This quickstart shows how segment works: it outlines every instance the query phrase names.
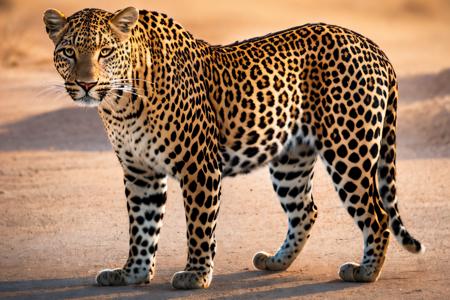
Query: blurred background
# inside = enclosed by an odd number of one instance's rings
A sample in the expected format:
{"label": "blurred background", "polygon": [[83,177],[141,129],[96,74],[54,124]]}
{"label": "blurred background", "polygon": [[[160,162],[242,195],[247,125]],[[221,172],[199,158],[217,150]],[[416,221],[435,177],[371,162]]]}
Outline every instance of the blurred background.
{"label": "blurred background", "polygon": [[[420,100],[444,96],[450,92],[450,54],[450,0],[403,0],[357,1],[345,0],[337,1],[327,0],[307,1],[285,0],[276,1],[268,0],[235,0],[210,2],[205,0],[171,1],[49,1],[44,0],[36,1],[0,0],[0,34],[2,38],[0,45],[0,66],[3,82],[2,89],[32,89],[34,102],[29,102],[31,97],[20,97],[25,107],[11,106],[12,101],[0,101],[1,119],[0,130],[19,117],[27,116],[27,111],[36,112],[40,109],[46,111],[50,108],[73,107],[64,94],[58,94],[48,87],[61,82],[54,70],[52,59],[53,45],[46,35],[42,19],[43,12],[50,7],[58,8],[68,16],[85,7],[95,6],[112,11],[131,5],[139,8],[164,12],[171,16],[196,36],[213,44],[225,44],[311,22],[322,22],[341,25],[356,31],[372,39],[387,53],[401,79],[400,83],[402,108],[408,111],[400,117],[402,122],[400,138],[403,143],[416,147],[439,146],[439,152],[448,150],[449,139],[445,131],[449,126],[448,111],[442,112],[441,103],[430,102],[416,103]],[[21,147],[16,135],[11,131],[3,137],[0,149]],[[41,144],[45,147],[45,131],[40,131],[27,142]],[[89,147],[95,137],[88,134],[83,137],[88,139],[83,147]],[[60,141],[52,139],[50,146],[61,147]],[[415,124],[419,114],[423,115],[423,111],[427,111],[419,124]],[[415,156],[413,152],[404,150],[406,156]],[[78,145],[82,141],[62,141]],[[30,126],[29,130],[37,130],[36,126]],[[6,90],[0,95],[5,99]],[[24,133],[19,129],[19,137]]]}
{"label": "blurred background", "polygon": [[[112,11],[128,6],[151,10],[162,11],[172,16],[198,37],[214,44],[224,44],[310,22],[323,22],[341,25],[356,30],[378,42],[394,61],[400,73],[407,73],[439,71],[448,65],[449,42],[450,4],[449,0],[395,0],[365,1],[343,0],[338,1],[328,0],[307,1],[295,0],[249,0],[243,1],[233,0],[225,1],[221,0],[212,2],[204,0],[136,1],[50,1],[42,0],[34,1],[0,0],[2,46],[0,54],[3,67],[26,66],[48,66],[51,56],[52,45],[46,39],[42,21],[42,13],[46,8],[55,7],[69,15],[85,7],[97,7]],[[435,62],[438,58],[442,61],[439,65]]]}
{"label": "blurred background", "polygon": [[[450,0],[379,0],[375,1],[337,0],[220,0],[94,1],[0,0],[0,297],[24,297],[40,295],[45,298],[130,296],[251,298],[308,296],[371,297],[382,289],[383,297],[444,298],[450,295],[446,281],[450,276],[450,107]],[[176,182],[170,181],[169,200],[159,255],[159,274],[151,288],[96,289],[90,285],[96,272],[105,267],[118,267],[126,260],[128,239],[127,220],[120,168],[112,152],[95,109],[77,108],[66,94],[56,91],[54,85],[63,83],[53,67],[53,45],[45,33],[42,16],[46,8],[57,8],[68,16],[83,8],[96,7],[114,11],[127,6],[167,13],[197,37],[213,44],[226,44],[311,22],[324,22],[347,27],[372,39],[386,52],[397,72],[400,88],[398,135],[399,197],[401,214],[407,226],[430,250],[423,256],[411,256],[393,241],[381,282],[369,286],[345,284],[335,281],[338,265],[349,260],[358,260],[361,253],[361,235],[341,206],[329,179],[319,162],[313,191],[320,210],[319,219],[304,253],[287,273],[270,274],[252,271],[251,260],[253,253],[263,249],[274,252],[285,236],[286,221],[272,190],[267,170],[262,169],[250,175],[225,180],[218,229],[219,251],[216,261],[216,278],[210,290],[192,293],[172,292],[168,284],[171,274],[183,268],[185,256],[184,214],[180,192]]]}

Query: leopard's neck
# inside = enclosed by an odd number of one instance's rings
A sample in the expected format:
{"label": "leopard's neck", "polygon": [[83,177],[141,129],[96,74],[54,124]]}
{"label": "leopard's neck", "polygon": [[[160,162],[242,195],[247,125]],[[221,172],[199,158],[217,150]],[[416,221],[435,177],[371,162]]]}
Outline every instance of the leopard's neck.
{"label": "leopard's neck", "polygon": [[[131,49],[131,55],[123,74],[133,88],[122,93],[111,101],[106,101],[99,106],[99,112],[110,140],[119,158],[126,159],[126,151],[135,153],[134,160],[142,158],[142,161],[161,160],[161,157],[154,156],[157,148],[162,143],[161,138],[166,130],[175,130],[177,136],[181,136],[185,127],[180,119],[180,111],[187,120],[204,113],[206,119],[204,108],[208,105],[208,85],[211,74],[209,59],[209,44],[195,39],[188,32],[178,28],[172,31],[164,29],[169,22],[166,17],[155,13],[150,16],[159,22],[151,22],[151,26],[146,22],[138,22],[129,41]],[[163,171],[170,174],[168,170]]]}

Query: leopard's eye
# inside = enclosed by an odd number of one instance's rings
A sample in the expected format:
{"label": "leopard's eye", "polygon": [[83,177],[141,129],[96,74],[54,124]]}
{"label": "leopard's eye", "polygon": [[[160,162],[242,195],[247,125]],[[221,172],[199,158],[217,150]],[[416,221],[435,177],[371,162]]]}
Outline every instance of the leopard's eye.
{"label": "leopard's eye", "polygon": [[111,55],[113,51],[113,48],[102,48],[100,51],[100,57],[104,57],[103,58],[107,57]]}
{"label": "leopard's eye", "polygon": [[63,52],[66,57],[73,58],[75,56],[75,52],[73,48],[65,48],[64,47]]}

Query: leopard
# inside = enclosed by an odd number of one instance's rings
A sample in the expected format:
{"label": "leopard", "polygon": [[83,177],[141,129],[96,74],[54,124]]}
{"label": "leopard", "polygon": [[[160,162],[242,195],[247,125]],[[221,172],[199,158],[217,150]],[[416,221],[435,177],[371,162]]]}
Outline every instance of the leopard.
{"label": "leopard", "polygon": [[349,262],[339,266],[338,277],[347,282],[375,282],[379,277],[384,263],[391,233],[408,252],[421,253],[426,248],[406,230],[399,214],[396,179],[396,154],[398,82],[393,66],[383,51],[369,38],[343,27],[321,23],[310,23],[259,37],[224,45],[214,45],[197,38],[166,14],[129,7],[114,12],[91,8],[81,10],[67,17],[57,9],[46,9],[43,17],[47,34],[54,44],[54,66],[64,81],[64,90],[77,105],[95,107],[122,169],[129,222],[129,255],[124,267],[99,271],[95,280],[100,287],[149,283],[154,277],[159,238],[165,212],[169,176],[179,182],[183,197],[187,233],[187,260],[184,270],[175,273],[171,279],[172,286],[177,289],[209,288],[212,278],[217,247],[215,233],[220,204],[222,181],[225,177],[248,173],[259,167],[268,166],[273,188],[288,219],[285,240],[275,253],[257,252],[252,261],[257,270],[280,271],[289,268],[305,246],[319,212],[312,195],[314,167],[319,156],[331,179],[341,203],[363,234],[363,253],[360,263]]}

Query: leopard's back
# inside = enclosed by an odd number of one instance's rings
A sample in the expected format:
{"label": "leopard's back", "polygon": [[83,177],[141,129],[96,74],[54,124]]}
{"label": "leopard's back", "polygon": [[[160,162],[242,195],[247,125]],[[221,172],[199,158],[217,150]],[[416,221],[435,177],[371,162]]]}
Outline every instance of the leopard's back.
{"label": "leopard's back", "polygon": [[[382,90],[379,101],[386,104],[388,91],[396,80],[392,66],[383,52],[378,46],[368,39],[350,30],[338,26],[322,24],[309,24],[226,46],[212,47],[214,58],[211,99],[215,105],[221,130],[225,174],[235,174],[248,171],[254,167],[268,162],[281,155],[291,147],[301,143],[317,146],[336,142],[330,138],[339,114],[344,118],[362,119],[373,99],[368,99],[364,92],[369,84]],[[372,113],[385,113],[379,107]],[[382,123],[381,117],[378,123]]]}

